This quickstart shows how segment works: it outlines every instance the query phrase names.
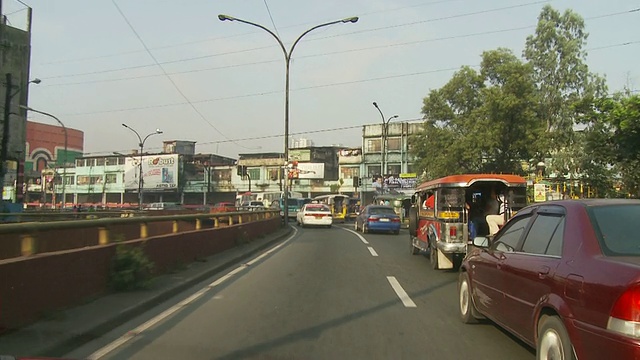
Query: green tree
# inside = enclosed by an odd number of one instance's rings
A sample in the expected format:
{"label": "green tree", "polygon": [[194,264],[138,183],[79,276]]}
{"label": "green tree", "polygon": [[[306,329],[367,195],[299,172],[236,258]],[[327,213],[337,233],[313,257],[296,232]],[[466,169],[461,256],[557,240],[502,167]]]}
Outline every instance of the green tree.
{"label": "green tree", "polygon": [[481,165],[479,154],[480,150],[478,144],[468,140],[473,134],[472,126],[476,120],[474,112],[481,106],[480,92],[484,85],[480,74],[470,67],[463,67],[455,73],[450,81],[440,89],[432,90],[427,97],[423,99],[422,113],[426,116],[423,131],[411,138],[413,154],[417,157],[417,167],[426,173],[426,178],[430,179],[451,174],[477,171]]}
{"label": "green tree", "polygon": [[545,5],[540,13],[535,33],[527,37],[523,54],[533,68],[538,96],[538,116],[546,122],[545,136],[539,138],[540,150],[537,157],[541,159],[552,156],[553,161],[547,168],[559,174],[576,174],[579,167],[578,157],[582,149],[574,131],[576,120],[573,106],[586,98],[606,92],[604,80],[590,72],[586,63],[586,53],[584,49],[588,35],[585,29],[583,17],[571,10],[561,13],[549,5]]}
{"label": "green tree", "polygon": [[440,89],[434,90],[424,99],[422,111],[426,119],[422,132],[412,138],[412,149],[418,159],[418,166],[426,172],[428,179],[452,174],[482,172],[521,172],[520,159],[529,159],[534,141],[544,129],[537,120],[535,110],[536,102],[532,68],[520,60],[508,49],[498,49],[483,53],[480,72],[466,66],[455,73],[450,81]]}

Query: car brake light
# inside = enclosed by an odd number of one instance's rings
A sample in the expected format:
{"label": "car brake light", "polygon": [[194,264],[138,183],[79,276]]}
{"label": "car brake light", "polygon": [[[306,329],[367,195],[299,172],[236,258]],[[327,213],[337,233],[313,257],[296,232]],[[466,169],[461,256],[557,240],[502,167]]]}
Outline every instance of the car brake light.
{"label": "car brake light", "polygon": [[394,218],[393,217],[392,222],[400,222],[400,219],[398,218]]}
{"label": "car brake light", "polygon": [[640,339],[640,285],[635,285],[626,290],[616,301],[610,313],[609,320],[607,324],[607,329]]}
{"label": "car brake light", "polygon": [[367,220],[367,221],[372,222],[377,222],[378,220],[378,218],[369,217]]}

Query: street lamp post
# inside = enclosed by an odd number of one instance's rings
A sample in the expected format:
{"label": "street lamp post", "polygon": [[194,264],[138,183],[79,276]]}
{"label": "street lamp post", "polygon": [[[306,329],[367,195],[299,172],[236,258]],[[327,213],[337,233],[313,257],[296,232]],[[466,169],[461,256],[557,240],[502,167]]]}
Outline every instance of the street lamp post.
{"label": "street lamp post", "polygon": [[388,125],[391,120],[399,117],[398,115],[394,115],[389,118],[386,121],[383,113],[376,102],[373,102],[373,106],[378,110],[380,114],[382,119],[381,154],[381,176],[384,177],[387,172],[385,168],[386,164],[385,165],[386,149],[386,145],[388,133]]}
{"label": "street lamp post", "polygon": [[62,186],[63,202],[62,207],[64,208],[66,201],[66,168],[68,165],[68,136],[67,129],[63,122],[58,118],[52,114],[34,109],[27,106],[21,106],[20,107],[25,110],[41,114],[52,118],[58,122],[62,128],[64,133],[64,157],[62,181]]}
{"label": "street lamp post", "polygon": [[143,200],[143,170],[142,166],[144,146],[145,143],[148,138],[153,135],[161,134],[163,133],[159,128],[154,132],[150,133],[143,138],[139,134],[136,130],[123,123],[122,126],[130,130],[135,133],[138,138],[140,151],[139,158],[139,171],[138,190],[138,194],[139,210],[142,210]]}
{"label": "street lamp post", "polygon": [[[352,17],[317,25],[303,32],[293,43],[288,52],[280,38],[272,31],[262,25],[241,19],[222,14],[221,13],[218,17],[220,21],[236,21],[257,27],[267,32],[276,39],[283,52],[285,60],[285,105],[284,154],[284,159],[285,165],[289,160],[289,105],[290,63],[292,54],[299,41],[308,33],[319,28],[340,23],[354,23],[358,21],[359,17]],[[285,206],[284,207],[284,221],[285,227],[288,223],[288,208],[286,205],[288,202],[288,189],[286,185],[283,198]],[[288,179],[288,175],[284,179]]]}
{"label": "street lamp post", "polygon": [[[16,92],[10,93],[13,87],[13,78],[11,73],[6,73],[5,88],[5,94],[2,138],[0,141],[1,150],[0,148],[0,204],[2,201],[2,195],[4,187],[5,174],[6,172],[5,163],[7,160],[9,139],[11,107],[12,98],[22,91],[22,87],[18,86]],[[27,85],[31,83],[38,84],[42,81],[36,78],[27,82]]]}

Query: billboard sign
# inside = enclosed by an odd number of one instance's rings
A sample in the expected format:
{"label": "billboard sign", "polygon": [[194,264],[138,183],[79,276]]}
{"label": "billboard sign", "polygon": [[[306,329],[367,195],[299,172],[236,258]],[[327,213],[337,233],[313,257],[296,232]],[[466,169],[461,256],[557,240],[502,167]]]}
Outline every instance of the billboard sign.
{"label": "billboard sign", "polygon": [[310,161],[311,159],[311,151],[307,149],[289,149],[289,160],[292,161],[294,160],[299,161]]}
{"label": "billboard sign", "polygon": [[[174,154],[170,155],[155,155],[142,157],[142,174],[144,190],[154,190],[158,191],[167,190],[176,190],[178,186],[178,177],[179,155]],[[137,190],[139,185],[138,178],[140,169],[139,166],[140,157],[127,157],[124,169],[124,179],[125,189],[130,190]]]}
{"label": "billboard sign", "polygon": [[298,163],[297,167],[299,172],[297,177],[300,179],[324,179],[324,163]]}

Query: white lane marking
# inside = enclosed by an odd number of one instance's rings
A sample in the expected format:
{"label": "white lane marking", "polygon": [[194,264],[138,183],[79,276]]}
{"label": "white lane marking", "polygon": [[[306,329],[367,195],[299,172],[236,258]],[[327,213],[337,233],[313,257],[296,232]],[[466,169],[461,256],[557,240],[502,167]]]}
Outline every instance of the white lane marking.
{"label": "white lane marking", "polygon": [[364,237],[355,231],[354,231],[350,229],[342,228],[344,230],[352,233],[356,235],[364,244],[368,245],[369,243]]}
{"label": "white lane marking", "polygon": [[375,251],[373,247],[369,246],[367,247],[372,256],[377,257],[378,255],[376,251]]}
{"label": "white lane marking", "polygon": [[220,278],[200,290],[153,318],[123,335],[119,338],[88,356],[87,359],[100,359],[150,328],[188,305],[204,295],[208,291],[217,286],[248,267],[250,265],[279,249],[297,235],[298,230],[293,226],[294,233],[281,243],[258,256],[249,262],[240,265]]}
{"label": "white lane marking", "polygon": [[404,305],[406,307],[410,307],[414,308],[418,306],[413,302],[409,296],[404,290],[400,284],[394,276],[387,276],[387,279],[391,286],[398,296]]}

